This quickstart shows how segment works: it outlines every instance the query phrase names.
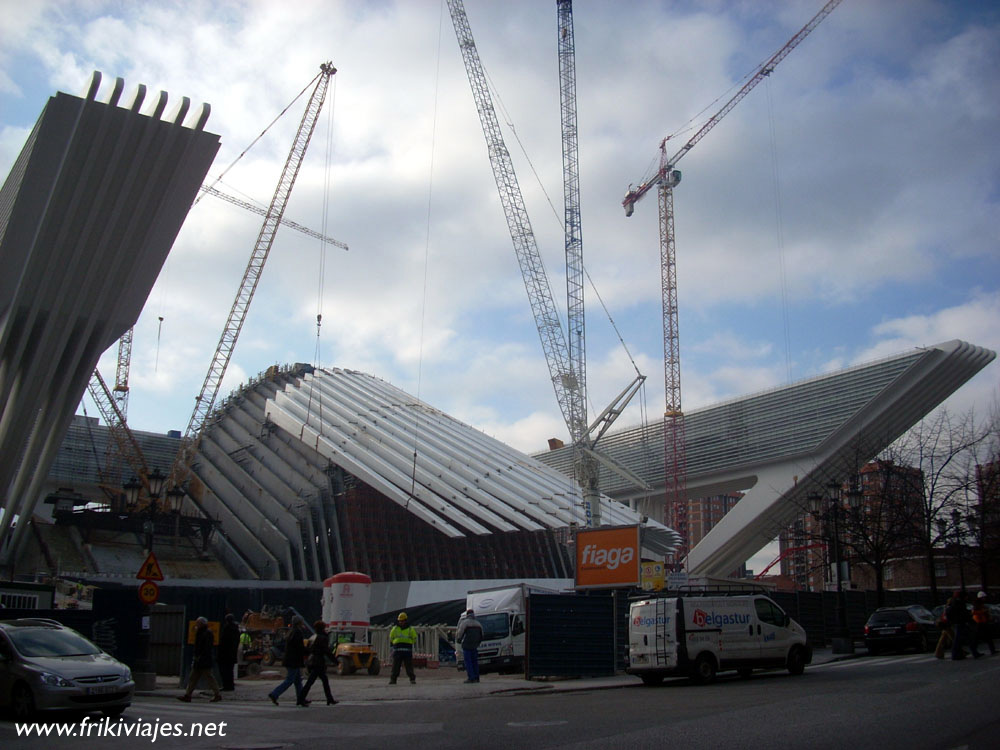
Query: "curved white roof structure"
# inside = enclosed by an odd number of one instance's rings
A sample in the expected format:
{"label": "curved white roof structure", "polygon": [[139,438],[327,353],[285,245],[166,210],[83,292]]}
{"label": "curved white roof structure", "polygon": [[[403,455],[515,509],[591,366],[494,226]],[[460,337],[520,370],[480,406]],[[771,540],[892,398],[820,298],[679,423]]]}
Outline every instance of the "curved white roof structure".
{"label": "curved white roof structure", "polygon": [[[844,478],[907,431],[995,358],[995,352],[956,339],[759,393],[686,413],[688,498],[697,498],[741,490],[747,494],[690,552],[687,565],[691,575],[726,576],[776,537],[804,506],[804,497],[832,479]],[[599,448],[638,474],[661,493],[645,512],[662,516],[664,477],[662,431],[634,427],[604,437]],[[635,502],[637,493],[615,474],[602,472],[601,485],[610,496]],[[566,472],[572,464],[571,450],[566,448],[536,456],[541,460]]]}
{"label": "curved white roof structure", "polygon": [[[306,374],[298,383],[290,384],[267,402],[265,417],[440,532],[451,537],[513,531],[536,531],[584,524],[582,495],[569,477],[455,419],[379,379],[353,370],[329,369]],[[674,548],[679,536],[660,523],[646,521],[643,544],[657,555]],[[640,515],[619,502],[602,497],[602,517],[608,526],[640,523]]]}

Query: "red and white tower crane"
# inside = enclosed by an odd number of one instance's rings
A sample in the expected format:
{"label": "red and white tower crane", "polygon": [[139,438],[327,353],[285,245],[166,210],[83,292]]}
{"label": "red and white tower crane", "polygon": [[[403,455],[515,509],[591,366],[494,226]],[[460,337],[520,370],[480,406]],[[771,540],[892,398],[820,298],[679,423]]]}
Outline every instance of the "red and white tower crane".
{"label": "red and white tower crane", "polygon": [[817,14],[768,60],[764,62],[734,96],[699,129],[686,143],[671,156],[667,154],[667,138],[661,140],[659,166],[655,174],[643,181],[638,187],[629,189],[622,203],[627,216],[632,216],[635,204],[654,187],[658,187],[660,248],[666,408],[664,418],[665,470],[665,522],[681,534],[684,541],[673,557],[677,563],[688,551],[685,426],[681,400],[681,386],[673,196],[673,190],[681,179],[681,172],[675,168],[679,160],[705,136],[805,38],[843,0],[829,0]]}

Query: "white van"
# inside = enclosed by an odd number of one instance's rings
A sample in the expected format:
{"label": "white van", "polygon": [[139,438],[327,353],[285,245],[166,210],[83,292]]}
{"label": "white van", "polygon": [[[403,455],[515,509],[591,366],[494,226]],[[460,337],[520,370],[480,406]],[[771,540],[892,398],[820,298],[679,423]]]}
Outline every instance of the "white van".
{"label": "white van", "polygon": [[625,672],[639,676],[647,686],[657,684],[666,676],[687,675],[693,682],[704,684],[712,681],[718,671],[735,670],[744,677],[754,669],[784,667],[793,675],[801,674],[813,657],[804,629],[767,596],[759,594],[718,595],[706,594],[640,599],[632,602],[630,609],[629,636],[629,665]]}

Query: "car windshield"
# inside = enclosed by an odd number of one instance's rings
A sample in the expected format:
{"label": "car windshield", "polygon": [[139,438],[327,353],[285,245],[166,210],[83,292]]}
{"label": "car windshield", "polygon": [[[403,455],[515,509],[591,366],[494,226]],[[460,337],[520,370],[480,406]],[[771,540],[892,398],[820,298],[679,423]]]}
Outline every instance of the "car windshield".
{"label": "car windshield", "polygon": [[909,613],[904,610],[890,610],[892,611],[877,612],[870,617],[869,624],[874,625],[898,625],[905,624],[911,620]]}
{"label": "car windshield", "polygon": [[506,612],[495,614],[483,615],[476,618],[483,627],[483,640],[503,638],[507,636],[509,632],[509,618]]}
{"label": "car windshield", "polygon": [[98,654],[102,651],[91,642],[71,630],[41,627],[11,629],[6,632],[18,652],[25,657],[61,657]]}

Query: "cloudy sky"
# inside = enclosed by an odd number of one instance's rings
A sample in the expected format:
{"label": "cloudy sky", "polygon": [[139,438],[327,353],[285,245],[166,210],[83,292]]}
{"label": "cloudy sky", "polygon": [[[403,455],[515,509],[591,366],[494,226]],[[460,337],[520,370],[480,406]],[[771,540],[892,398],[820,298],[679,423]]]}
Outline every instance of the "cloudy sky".
{"label": "cloudy sky", "polygon": [[[213,105],[208,128],[223,139],[211,176],[221,174],[330,59],[339,70],[285,216],[349,244],[349,253],[284,228],[279,232],[222,388],[222,395],[273,363],[306,362],[368,371],[526,452],[541,450],[549,436],[566,437],[491,173],[481,130],[447,8],[438,0],[174,2],[0,0],[0,172],[5,175],[48,98],[58,90],[82,95],[95,69],[104,73],[103,100],[115,75],[126,79],[126,101],[139,83],[171,94],[170,112],[181,96]],[[989,1],[846,0],[684,159],[675,202],[684,407],[691,408],[955,337],[1000,350],[1000,7]],[[651,193],[627,220],[619,204],[627,187],[650,176],[663,136],[674,135],[675,148],[821,7],[820,0],[577,1],[575,15],[584,253],[587,269],[646,382],[645,405],[654,419],[663,409],[663,364],[656,200]],[[135,429],[185,429],[260,226],[261,217],[208,197],[193,208],[135,328],[129,420]],[[557,303],[565,308],[559,103],[555,2],[467,0],[466,9],[481,57],[517,135],[505,132]],[[588,399],[596,414],[635,376],[633,366],[596,296],[587,288]],[[269,201],[303,110],[303,97],[225,177],[222,188],[260,202]],[[953,409],[985,408],[999,391],[995,362],[951,399]],[[101,371],[113,380],[115,351],[102,358]],[[619,424],[639,422],[638,405]]]}

